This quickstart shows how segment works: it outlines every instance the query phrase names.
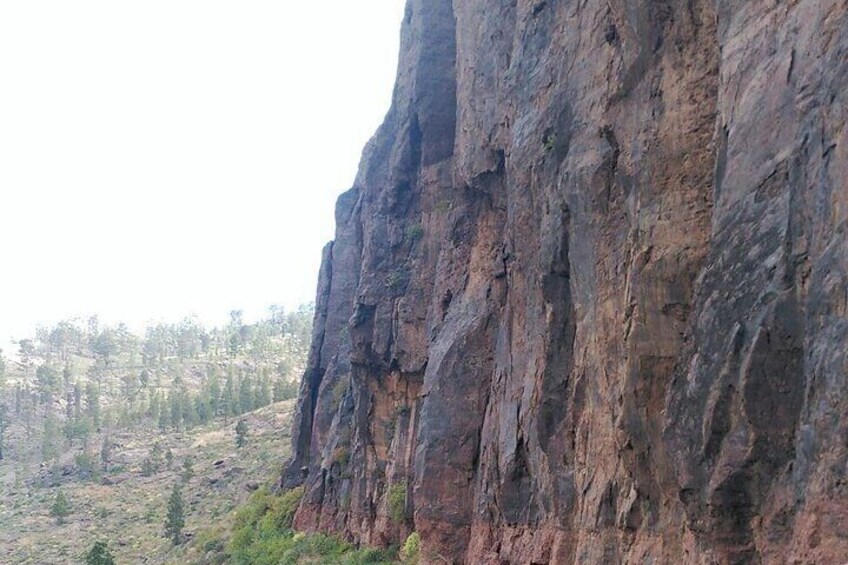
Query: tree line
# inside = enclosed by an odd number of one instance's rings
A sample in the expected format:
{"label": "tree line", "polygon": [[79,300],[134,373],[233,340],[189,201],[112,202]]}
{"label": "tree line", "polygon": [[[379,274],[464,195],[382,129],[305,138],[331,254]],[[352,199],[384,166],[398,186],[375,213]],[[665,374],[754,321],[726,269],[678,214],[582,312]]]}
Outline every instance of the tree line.
{"label": "tree line", "polygon": [[208,329],[191,317],[178,323],[149,325],[141,335],[131,332],[125,324],[104,325],[95,317],[62,321],[52,327],[39,328],[34,337],[17,341],[16,359],[9,359],[0,349],[0,465],[9,456],[20,462],[55,463],[68,449],[77,450],[77,462],[96,468],[93,438],[99,438],[100,467],[109,468],[111,435],[118,430],[142,427],[181,431],[217,418],[230,419],[274,402],[295,397],[311,339],[312,305],[289,311],[273,306],[266,317],[254,323],[245,323],[241,311],[231,311],[228,324]]}

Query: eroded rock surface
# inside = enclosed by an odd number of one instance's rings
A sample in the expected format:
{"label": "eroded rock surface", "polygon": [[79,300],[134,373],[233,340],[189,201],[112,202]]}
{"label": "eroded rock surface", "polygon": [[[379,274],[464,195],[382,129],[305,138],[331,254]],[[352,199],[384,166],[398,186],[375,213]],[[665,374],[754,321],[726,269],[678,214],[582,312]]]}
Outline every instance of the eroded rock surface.
{"label": "eroded rock surface", "polygon": [[409,0],[402,30],[402,51],[393,104],[384,124],[366,148],[355,186],[338,200],[336,240],[325,251],[310,364],[303,381],[293,436],[295,455],[283,482],[308,486],[296,523],[306,529],[334,531],[371,544],[399,543],[412,530],[420,531],[426,563],[842,563],[848,561],[848,71],[848,5],[842,0],[745,1],[593,0]]}

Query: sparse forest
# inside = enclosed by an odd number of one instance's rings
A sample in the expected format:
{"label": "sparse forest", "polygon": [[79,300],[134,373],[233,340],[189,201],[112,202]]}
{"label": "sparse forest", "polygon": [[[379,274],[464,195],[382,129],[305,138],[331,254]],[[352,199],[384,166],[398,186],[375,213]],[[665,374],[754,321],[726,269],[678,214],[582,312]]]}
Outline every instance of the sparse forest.
{"label": "sparse forest", "polygon": [[159,324],[148,327],[142,336],[130,332],[124,324],[113,326],[100,325],[97,318],[64,321],[51,328],[39,328],[35,337],[19,340],[15,361],[0,354],[0,457],[25,479],[37,470],[43,474],[71,472],[87,476],[110,470],[113,448],[111,436],[123,430],[154,427],[162,431],[189,429],[217,418],[229,419],[278,401],[296,397],[297,379],[309,346],[312,308],[306,305],[291,313],[274,307],[267,318],[251,325],[243,322],[241,312],[233,311],[226,327],[207,329],[190,317],[177,324]]}
{"label": "sparse forest", "polygon": [[[42,531],[46,536],[48,522],[61,528],[119,526],[137,510],[151,531],[164,541],[179,542],[183,524],[165,502],[147,502],[167,495],[162,485],[167,482],[178,491],[183,484],[189,494],[204,491],[212,480],[231,490],[252,479],[248,469],[268,474],[289,448],[276,423],[286,415],[296,394],[311,339],[312,306],[304,306],[290,312],[271,307],[268,316],[255,323],[244,323],[241,311],[233,311],[226,326],[208,329],[190,317],[179,323],[150,325],[142,334],[133,333],[124,325],[102,325],[97,318],[63,321],[52,327],[39,328],[35,336],[16,342],[17,351],[0,355],[0,510],[2,520],[15,526],[2,529],[9,539],[0,539],[0,562],[51,562],[41,540],[24,549],[25,533]],[[114,498],[119,491],[126,497],[120,519],[111,518],[105,501],[98,502],[98,497]],[[116,540],[79,539],[86,552],[99,555]],[[238,439],[242,461],[228,461],[227,455]],[[210,497],[208,503],[236,505],[241,494],[227,500]],[[203,509],[187,499],[186,519]],[[167,513],[172,513],[167,531],[161,531]],[[143,505],[136,509],[125,507],[137,499]],[[200,467],[205,476],[195,478],[195,464]],[[22,518],[42,520],[29,527]],[[250,422],[251,449],[246,447]],[[128,549],[116,546],[118,556]],[[67,557],[82,560],[80,552]],[[94,550],[94,542],[107,544]]]}

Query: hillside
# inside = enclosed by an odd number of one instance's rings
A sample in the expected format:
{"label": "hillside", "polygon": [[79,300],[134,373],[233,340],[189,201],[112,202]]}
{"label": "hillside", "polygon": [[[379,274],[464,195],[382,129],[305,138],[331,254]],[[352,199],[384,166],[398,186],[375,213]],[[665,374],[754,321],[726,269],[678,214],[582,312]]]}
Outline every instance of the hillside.
{"label": "hillside", "polygon": [[[152,564],[196,562],[202,555],[191,553],[188,544],[176,548],[163,534],[168,497],[175,482],[180,482],[186,509],[185,534],[189,541],[199,534],[218,535],[232,524],[235,509],[259,486],[274,484],[279,473],[281,463],[289,454],[289,432],[293,400],[273,404],[245,415],[249,433],[247,445],[239,449],[235,442],[235,421],[217,421],[182,432],[128,431],[116,434],[112,468],[96,481],[79,479],[70,474],[42,487],[38,476],[16,484],[7,467],[0,466],[3,496],[0,500],[0,562],[9,564],[60,565],[79,563],[96,540],[106,541],[119,564]],[[51,513],[51,507],[59,490],[68,499],[71,510],[61,525]],[[142,463],[157,448],[160,452],[157,469],[147,477]],[[169,467],[166,455],[169,450],[173,462]],[[192,471],[186,476],[186,460]]]}
{"label": "hillside", "polygon": [[335,532],[374,546],[401,544],[413,530],[419,534],[425,563],[513,564],[630,563],[845,563],[848,559],[848,183],[848,4],[843,0],[747,1],[549,0],[408,0],[393,102],[383,124],[366,147],[355,183],[337,202],[335,240],[326,248],[316,303],[316,328],[293,429],[294,454],[284,485],[306,489],[294,525],[307,531]]}
{"label": "hillside", "polygon": [[190,317],[179,323],[150,325],[141,336],[133,334],[125,325],[105,326],[96,319],[63,321],[51,328],[40,328],[35,337],[19,340],[15,358],[6,358],[0,351],[0,463],[17,467],[25,476],[35,467],[59,465],[70,450],[91,455],[103,449],[102,441],[117,431],[148,427],[179,430],[206,423],[218,417],[229,418],[279,400],[295,397],[310,343],[312,309],[310,305],[288,313],[275,308],[268,318],[252,324],[243,323],[240,311],[231,312],[231,321],[226,327],[206,329]]}
{"label": "hillside", "polygon": [[[167,498],[176,480],[193,474],[183,487],[186,504],[187,534],[213,523],[225,528],[229,514],[258,486],[277,483],[281,464],[288,456],[291,411],[310,342],[312,307],[290,312],[272,308],[269,317],[252,324],[243,323],[240,312],[233,312],[228,326],[208,329],[189,318],[178,324],[155,324],[136,336],[123,325],[105,326],[95,319],[63,321],[51,328],[41,328],[33,338],[19,340],[15,358],[0,356],[0,559],[4,563],[56,564],[81,561],[83,551],[100,539],[108,541],[120,563],[163,563],[175,555],[163,533]],[[242,419],[248,426],[248,445],[236,449],[235,427]],[[51,510],[60,492],[71,512],[67,518],[51,515]]]}

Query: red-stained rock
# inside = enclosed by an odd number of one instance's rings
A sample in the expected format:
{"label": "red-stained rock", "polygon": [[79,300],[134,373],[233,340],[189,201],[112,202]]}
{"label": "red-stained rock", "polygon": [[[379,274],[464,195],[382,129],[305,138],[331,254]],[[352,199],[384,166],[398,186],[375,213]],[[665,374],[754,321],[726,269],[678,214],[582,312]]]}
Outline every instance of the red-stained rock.
{"label": "red-stained rock", "polygon": [[336,240],[325,252],[316,308],[315,340],[303,382],[293,436],[295,455],[282,482],[308,488],[295,525],[305,529],[334,531],[370,544],[397,544],[414,529],[420,533],[426,563],[840,563],[848,561],[848,134],[848,5],[839,0],[752,1],[542,0],[410,0],[403,25],[401,58],[392,109],[365,151],[355,186],[338,201]]}

